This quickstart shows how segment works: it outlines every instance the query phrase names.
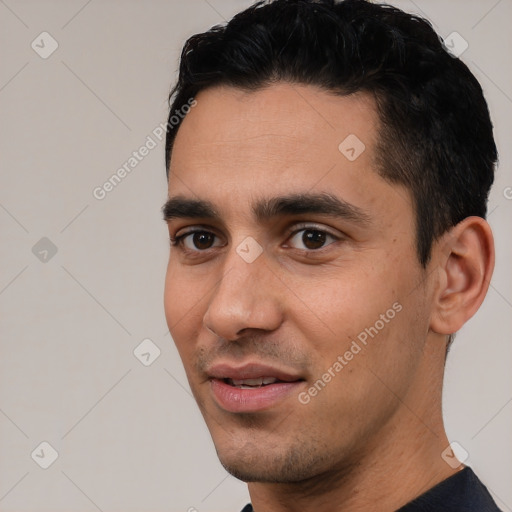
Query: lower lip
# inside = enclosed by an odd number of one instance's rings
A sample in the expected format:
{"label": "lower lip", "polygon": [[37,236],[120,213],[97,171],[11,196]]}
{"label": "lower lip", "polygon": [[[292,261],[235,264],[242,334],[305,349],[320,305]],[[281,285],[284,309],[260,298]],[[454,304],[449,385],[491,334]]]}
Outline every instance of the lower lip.
{"label": "lower lip", "polygon": [[219,379],[210,379],[212,391],[216,401],[221,408],[229,412],[238,413],[256,412],[270,408],[294,392],[298,393],[298,389],[303,383],[302,381],[288,382],[281,382],[251,389],[243,389],[232,386]]}

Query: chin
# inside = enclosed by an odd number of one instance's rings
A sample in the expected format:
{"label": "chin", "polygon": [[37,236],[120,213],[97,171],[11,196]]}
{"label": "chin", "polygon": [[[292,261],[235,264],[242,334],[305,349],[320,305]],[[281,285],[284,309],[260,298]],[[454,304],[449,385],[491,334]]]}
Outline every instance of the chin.
{"label": "chin", "polygon": [[332,453],[322,455],[322,450],[308,443],[297,440],[294,444],[290,444],[290,437],[277,445],[272,446],[264,442],[248,441],[241,446],[237,446],[226,438],[226,446],[221,446],[222,443],[216,443],[216,448],[219,459],[224,468],[234,477],[245,482],[275,483],[290,484],[302,482],[314,478],[326,470],[332,462]]}
{"label": "chin", "polygon": [[307,472],[299,470],[298,466],[294,466],[291,460],[288,464],[278,460],[274,460],[268,463],[263,463],[247,464],[240,460],[224,460],[220,459],[221,463],[228,473],[240,480],[244,482],[275,483],[287,484],[298,483],[314,476],[309,468]]}

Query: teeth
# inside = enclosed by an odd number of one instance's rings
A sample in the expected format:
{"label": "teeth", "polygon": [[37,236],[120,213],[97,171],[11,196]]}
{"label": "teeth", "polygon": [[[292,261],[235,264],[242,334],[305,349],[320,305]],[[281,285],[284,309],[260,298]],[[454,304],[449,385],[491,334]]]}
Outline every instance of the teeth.
{"label": "teeth", "polygon": [[228,379],[229,383],[234,386],[239,387],[243,389],[249,389],[255,387],[260,387],[263,385],[271,384],[277,382],[278,379],[271,377],[259,377],[261,378],[245,379]]}

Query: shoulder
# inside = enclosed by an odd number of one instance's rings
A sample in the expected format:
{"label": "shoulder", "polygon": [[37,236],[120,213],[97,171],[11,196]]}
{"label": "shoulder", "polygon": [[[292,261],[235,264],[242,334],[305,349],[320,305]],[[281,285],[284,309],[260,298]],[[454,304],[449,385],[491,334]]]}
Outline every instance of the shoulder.
{"label": "shoulder", "polygon": [[428,512],[442,510],[445,512],[501,512],[486,487],[479,479],[469,466],[449,478],[443,481],[406,505],[400,508],[397,512]]}

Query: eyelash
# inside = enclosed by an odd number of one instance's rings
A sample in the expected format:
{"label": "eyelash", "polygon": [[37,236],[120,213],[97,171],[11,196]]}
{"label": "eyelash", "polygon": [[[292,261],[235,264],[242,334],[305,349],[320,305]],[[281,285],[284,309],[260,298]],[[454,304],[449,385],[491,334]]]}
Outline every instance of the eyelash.
{"label": "eyelash", "polygon": [[[172,237],[170,238],[171,246],[178,247],[183,251],[187,253],[193,253],[198,254],[203,253],[207,253],[211,248],[203,250],[192,250],[184,247],[183,243],[186,237],[190,236],[196,233],[202,233],[211,234],[217,237],[216,234],[206,229],[197,229],[197,228],[186,232],[178,236]],[[344,238],[334,234],[327,230],[314,225],[301,225],[289,233],[286,239],[287,241],[302,231],[314,231],[319,232],[331,237],[336,241],[340,241]],[[335,242],[330,243],[318,249],[295,249],[304,252],[311,253],[313,252],[318,253]]]}

